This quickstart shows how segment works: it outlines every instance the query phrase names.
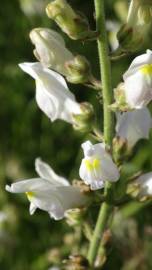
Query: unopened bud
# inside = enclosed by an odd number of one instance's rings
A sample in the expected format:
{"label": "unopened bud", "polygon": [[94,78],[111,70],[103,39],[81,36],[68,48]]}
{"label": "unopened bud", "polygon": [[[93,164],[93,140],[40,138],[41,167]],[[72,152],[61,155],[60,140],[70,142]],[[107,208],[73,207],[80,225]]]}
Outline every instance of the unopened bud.
{"label": "unopened bud", "polygon": [[85,103],[81,103],[81,114],[73,115],[74,121],[74,127],[75,129],[80,131],[83,132],[88,132],[92,130],[93,122],[94,124],[94,120],[95,114],[94,116],[94,111],[93,107],[90,103],[84,102]]}
{"label": "unopened bud", "polygon": [[64,75],[66,75],[65,62],[74,59],[74,57],[72,53],[66,48],[64,40],[60,34],[53,30],[46,28],[34,28],[30,33],[30,38],[32,42],[35,46],[34,53],[35,56],[41,63],[44,67],[49,67]]}
{"label": "unopened bud", "polygon": [[129,106],[126,102],[126,98],[124,88],[124,83],[120,83],[114,90],[114,95],[115,103],[112,104],[108,107],[113,111],[120,111],[125,112],[131,110],[129,107]]}
{"label": "unopened bud", "polygon": [[76,40],[80,39],[82,40],[95,38],[97,34],[93,31],[91,31],[89,25],[88,21],[84,15],[75,12],[72,8],[67,2],[66,0],[56,0],[47,5],[46,10],[48,17],[54,20],[62,30],[64,32],[72,39]]}
{"label": "unopened bud", "polygon": [[142,45],[144,40],[143,41],[143,36],[139,33],[135,31],[133,27],[131,27],[126,24],[124,25],[123,25],[117,34],[117,37],[120,45],[122,49],[122,51],[127,52],[132,52],[137,50],[137,48],[140,49],[141,45]]}
{"label": "unopened bud", "polygon": [[113,140],[113,155],[114,161],[118,164],[122,162],[123,160],[127,159],[127,157],[131,154],[131,150],[129,148],[128,150],[127,144],[127,140],[123,139],[125,138],[115,137]]}
{"label": "unopened bud", "polygon": [[117,37],[119,41],[121,50],[123,51],[132,52],[137,51],[142,48],[149,38],[150,32],[151,34],[152,16],[152,1],[150,0],[132,0],[130,4],[127,21],[125,25],[121,27],[120,31],[118,33]]}
{"label": "unopened bud", "polygon": [[66,211],[65,216],[66,220],[69,225],[74,226],[78,225],[82,222],[86,211],[85,208],[80,208],[82,209],[76,208],[75,209],[71,209]]}
{"label": "unopened bud", "polygon": [[88,61],[84,56],[79,55],[72,59],[72,60],[65,63],[65,65],[67,73],[67,80],[72,83],[78,84],[79,83],[85,83],[89,82],[89,78],[91,77],[91,70],[90,65]]}
{"label": "unopened bud", "polygon": [[139,184],[135,183],[137,182],[131,182],[133,183],[129,183],[127,187],[127,192],[125,192],[135,198],[136,197],[138,196],[140,191],[140,187]]}

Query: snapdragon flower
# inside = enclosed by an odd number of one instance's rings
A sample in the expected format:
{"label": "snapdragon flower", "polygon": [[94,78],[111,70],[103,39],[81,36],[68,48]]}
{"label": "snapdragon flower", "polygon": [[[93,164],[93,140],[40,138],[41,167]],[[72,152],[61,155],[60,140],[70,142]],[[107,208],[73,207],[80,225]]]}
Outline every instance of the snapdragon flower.
{"label": "snapdragon flower", "polygon": [[135,58],[129,68],[125,73],[123,76],[124,82],[124,88],[126,99],[126,101],[131,108],[135,108],[137,109],[142,108],[142,107],[147,105],[152,99],[152,52],[151,50],[147,50],[147,52]]}
{"label": "snapdragon flower", "polygon": [[145,197],[152,197],[152,172],[150,172],[145,174],[144,174],[140,176],[140,177],[135,180],[135,182],[139,187],[139,191],[138,195],[140,199],[141,197],[141,199]]}
{"label": "snapdragon flower", "polygon": [[91,30],[87,19],[86,16],[79,12],[75,12],[75,11],[69,4],[66,0],[56,0],[52,1],[47,5],[46,10],[47,16],[56,22],[63,32],[64,32],[72,39],[77,40],[92,39],[96,38],[97,34],[97,33]]}
{"label": "snapdragon flower", "polygon": [[122,138],[127,140],[127,144],[129,148],[133,147],[136,143],[139,140],[143,138],[148,139],[149,137],[149,132],[152,127],[152,118],[148,109],[147,108],[143,108],[143,109],[136,110],[134,111],[121,113],[117,113],[117,117],[116,132],[118,137]]}
{"label": "snapdragon flower", "polygon": [[81,115],[82,113],[81,104],[77,103],[74,94],[69,91],[68,87],[64,78],[59,74],[47,68],[44,68],[41,63],[35,62],[37,63],[25,63],[19,64],[20,68],[25,72],[35,79],[36,83],[36,101],[40,109],[49,117],[52,122],[56,120],[56,119],[60,119],[64,120],[69,123],[74,124],[75,124],[74,115]]}
{"label": "snapdragon flower", "polygon": [[56,220],[62,219],[64,216],[66,211],[73,208],[84,207],[87,201],[87,197],[81,193],[78,188],[70,185],[66,179],[62,177],[57,175],[49,165],[45,163],[40,159],[36,159],[35,166],[37,172],[40,178],[35,178],[21,181],[14,183],[10,186],[6,184],[6,190],[12,193],[25,193],[30,202],[30,214],[33,215],[37,208],[39,208],[48,212],[51,218],[53,218]]}
{"label": "snapdragon flower", "polygon": [[114,182],[116,182],[119,178],[120,177],[118,168],[117,167],[114,163],[109,153],[106,151],[104,143],[100,143],[93,145],[90,141],[86,141],[86,142],[82,144],[82,146],[84,153],[84,157],[82,160],[79,172],[81,179],[86,183],[84,184],[90,185],[92,190],[95,190],[100,189],[104,187],[105,181]]}
{"label": "snapdragon flower", "polygon": [[60,34],[53,30],[46,28],[34,28],[30,33],[30,38],[35,47],[34,53],[37,59],[41,62],[44,67],[49,67],[58,72],[64,75],[68,74],[66,73],[65,63],[74,59],[74,57],[72,53],[66,48],[64,40]]}

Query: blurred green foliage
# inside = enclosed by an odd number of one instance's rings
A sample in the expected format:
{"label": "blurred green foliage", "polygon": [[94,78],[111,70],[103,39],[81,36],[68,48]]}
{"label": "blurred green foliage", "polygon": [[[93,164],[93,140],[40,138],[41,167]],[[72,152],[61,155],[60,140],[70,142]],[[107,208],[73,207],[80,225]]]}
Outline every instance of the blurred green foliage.
{"label": "blurred green foliage", "polygon": [[[76,253],[79,251],[72,242],[79,243],[78,247],[83,246],[84,240],[79,231],[75,231],[67,226],[64,222],[56,222],[50,219],[47,213],[39,211],[31,217],[28,212],[28,202],[24,195],[12,195],[5,192],[5,184],[10,183],[18,179],[22,179],[35,176],[34,167],[34,161],[36,157],[41,156],[43,160],[51,164],[56,172],[71,179],[78,177],[78,170],[81,156],[80,145],[87,136],[78,132],[74,131],[70,125],[59,121],[52,124],[49,120],[38,108],[35,101],[35,88],[34,81],[19,69],[18,63],[26,61],[35,61],[32,51],[33,49],[28,36],[31,29],[37,27],[52,27],[59,30],[45,15],[45,5],[50,1],[36,0],[12,0],[14,1],[5,0],[1,6],[0,11],[1,24],[0,25],[0,65],[1,69],[0,80],[0,120],[1,124],[0,141],[0,179],[1,183],[0,194],[0,213],[5,213],[6,217],[0,220],[0,269],[5,270],[46,270],[52,265],[57,263],[70,254],[71,250]],[[104,269],[115,270],[113,269],[129,270],[133,270],[137,269],[142,270],[152,269],[152,261],[151,257],[152,247],[152,229],[151,206],[149,206],[138,213],[131,219],[124,221],[115,228],[114,235],[108,254],[108,259]],[[95,77],[99,77],[97,51],[95,42],[85,43],[70,40],[63,34],[68,47],[73,51],[84,55],[90,60]],[[136,166],[140,169],[147,171],[152,169],[152,158],[151,154],[152,146],[152,140],[148,141],[139,142],[134,151],[136,156],[130,161],[130,166]],[[113,20],[119,23],[125,13],[126,1],[110,0],[106,2],[106,11],[108,20]],[[70,89],[75,93],[79,101],[89,100],[95,105],[102,125],[102,113],[95,94],[83,86],[69,85]],[[77,9],[85,13],[89,20],[94,30],[95,28],[93,0],[71,0],[70,3]],[[113,63],[113,87],[121,80],[121,75],[131,61],[134,56],[129,57],[131,58],[119,60],[117,63]],[[118,2],[123,4],[123,8],[118,12]],[[97,209],[94,212],[93,222],[95,220]],[[84,243],[84,251],[87,249]]]}

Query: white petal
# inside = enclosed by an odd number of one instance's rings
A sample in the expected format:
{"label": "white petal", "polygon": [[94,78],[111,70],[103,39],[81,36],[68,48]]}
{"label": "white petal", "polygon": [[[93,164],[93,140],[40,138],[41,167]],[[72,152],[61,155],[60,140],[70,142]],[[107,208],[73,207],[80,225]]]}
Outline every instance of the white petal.
{"label": "white petal", "polygon": [[62,207],[66,210],[80,207],[85,206],[88,200],[87,196],[86,196],[80,192],[79,188],[72,186],[65,186],[61,187],[57,187],[58,194],[59,196],[61,202],[62,200]]}
{"label": "white petal", "polygon": [[59,207],[54,207],[49,213],[48,211],[50,218],[53,218],[55,220],[60,220],[64,218],[64,209],[63,211],[62,207],[61,207],[57,206]]}
{"label": "white petal", "polygon": [[71,99],[69,98],[65,100],[65,102],[64,106],[66,110],[64,110],[71,114],[76,114],[74,115],[82,114],[81,104],[78,103],[74,100],[76,99]]}
{"label": "white petal", "polygon": [[127,112],[122,114],[118,114],[118,116],[116,128],[117,135],[125,139],[127,139],[129,147],[130,146],[131,147],[136,144],[137,141],[142,138],[147,138],[148,140],[150,128],[152,128],[152,119],[148,109],[147,108],[143,108],[143,109],[136,110],[132,112]]}
{"label": "white petal", "polygon": [[24,193],[29,191],[42,190],[47,190],[50,185],[50,184],[46,179],[46,181],[40,178],[35,178],[31,179],[19,181],[15,183],[11,184],[11,186],[6,185],[6,190],[12,193]]}
{"label": "white petal", "polygon": [[41,82],[37,81],[36,84],[36,101],[40,109],[49,117],[52,122],[59,118],[61,113],[59,109],[60,108],[58,100],[55,96],[47,93],[46,90]]}
{"label": "white petal", "polygon": [[104,188],[105,183],[101,180],[99,181],[94,181],[91,183],[91,187],[90,185],[91,190],[96,190]]}
{"label": "white petal", "polygon": [[42,36],[47,39],[54,40],[58,42],[61,46],[65,46],[65,42],[62,36],[57,32],[51,29],[45,28],[39,28]]}
{"label": "white petal", "polygon": [[94,153],[94,155],[98,156],[103,158],[103,157],[107,156],[110,157],[110,156],[106,150],[105,148],[105,144],[103,143],[100,143],[93,145]]}
{"label": "white petal", "polygon": [[30,207],[29,212],[30,210],[30,215],[33,215],[35,212],[37,208],[33,203],[30,203]]}
{"label": "white petal", "polygon": [[92,175],[86,168],[85,161],[86,159],[85,158],[83,159],[82,160],[79,171],[80,178],[84,181],[85,184],[90,185],[92,182]]}
{"label": "white petal", "polygon": [[39,158],[38,157],[35,161],[35,167],[36,171],[41,178],[46,179],[52,184],[50,185],[59,186],[69,186],[69,182],[64,178],[60,176],[58,176],[48,164],[44,162]]}
{"label": "white petal", "polygon": [[138,109],[143,107],[147,105],[152,99],[152,77],[150,73],[148,73],[142,72],[142,69],[146,68],[147,65],[152,65],[152,51],[148,50],[147,50],[146,54],[141,55],[135,58],[129,68],[125,73],[123,76],[124,82],[124,89],[126,98],[126,102],[128,103],[131,108],[135,108]]}
{"label": "white petal", "polygon": [[93,155],[93,148],[92,150],[93,146],[92,143],[89,141],[87,141],[81,145],[82,148],[84,152],[84,156],[87,157],[85,156],[89,156]]}
{"label": "white petal", "polygon": [[57,32],[51,29],[47,28],[35,28],[30,32],[30,36],[31,40],[33,43],[37,43],[39,40],[38,36],[40,35],[46,40],[55,40],[61,44],[63,46],[65,46],[65,44],[64,40],[61,35]]}
{"label": "white petal", "polygon": [[58,73],[47,68],[44,68],[41,63],[37,62],[31,63],[26,62],[28,63],[23,63],[19,64],[19,67],[25,72],[35,79],[38,80],[42,81],[45,86],[49,85],[50,83],[53,84],[54,87],[57,86],[60,88],[66,88],[62,91],[64,91],[65,89],[66,93],[69,93],[69,96],[73,97],[73,95],[68,89],[65,79],[59,74]]}
{"label": "white petal", "polygon": [[150,87],[147,82],[145,77],[141,72],[137,72],[126,79],[124,83],[125,89],[124,87],[126,98],[127,103],[133,108],[141,108],[149,103],[152,98],[152,92]]}
{"label": "white petal", "polygon": [[75,96],[69,90],[66,83],[65,79],[59,74],[53,71],[43,67],[40,63],[23,63],[25,64],[20,64],[20,67],[26,72],[36,79],[36,100],[38,105],[43,112],[53,121],[57,119],[61,119],[73,124],[72,114],[79,114],[81,113],[81,109],[79,104],[75,101]]}
{"label": "white petal", "polygon": [[86,204],[87,200],[85,196],[80,193],[80,192],[77,188],[70,186],[62,186],[52,190],[51,188],[44,192],[37,192],[34,197],[33,195],[30,199],[30,200],[36,207],[48,212],[49,212],[50,216],[57,220],[63,218],[65,211],[72,208],[76,208],[80,206],[84,206]]}
{"label": "white petal", "polygon": [[106,154],[105,148],[105,144],[103,143],[94,144],[94,145],[89,141],[87,141],[80,146],[82,147],[84,152],[84,156],[87,157],[95,155],[102,156]]}
{"label": "white petal", "polygon": [[143,196],[150,195],[151,197],[152,193],[152,172],[150,172],[142,175],[136,180],[137,184],[140,184],[140,195]]}
{"label": "white petal", "polygon": [[138,71],[139,68],[146,64],[152,64],[152,52],[151,50],[147,50],[147,52],[146,53],[139,56],[134,59],[131,64],[129,68],[123,76],[123,79],[126,80],[126,79],[137,71]]}
{"label": "white petal", "polygon": [[115,182],[119,180],[120,176],[120,175],[119,171],[117,167],[113,161],[110,155],[105,155],[101,160],[101,165],[102,177],[103,181]]}
{"label": "white petal", "polygon": [[93,189],[93,190],[102,188],[104,186],[104,182],[107,181],[114,182],[118,180],[120,176],[119,171],[117,167],[114,163],[110,155],[105,149],[105,144],[101,143],[100,143],[93,145],[88,141],[84,143],[83,142],[82,147],[84,151],[84,156],[85,156],[81,163],[80,167],[79,172],[80,177],[86,184],[91,185],[91,189]]}
{"label": "white petal", "polygon": [[39,79],[39,73],[41,69],[41,64],[37,62],[33,63],[20,63],[19,66],[22,70],[28,74],[36,80],[37,79]]}
{"label": "white petal", "polygon": [[58,199],[57,194],[57,190],[55,188],[51,188],[51,187],[44,191],[42,190],[40,190],[36,192],[35,193],[33,196],[29,197],[31,203],[32,203],[38,208],[45,211],[51,211],[51,209],[55,206],[53,205],[57,206],[59,205],[60,207],[60,201]]}
{"label": "white petal", "polygon": [[74,56],[72,54],[65,46],[65,43],[61,35],[54,31],[50,29],[44,28],[36,28],[31,31],[30,36],[32,43],[35,45],[36,49],[36,54],[40,57],[38,57],[41,63],[46,67],[50,67],[55,70],[61,73],[62,74],[66,75],[65,61],[66,62],[72,60]]}

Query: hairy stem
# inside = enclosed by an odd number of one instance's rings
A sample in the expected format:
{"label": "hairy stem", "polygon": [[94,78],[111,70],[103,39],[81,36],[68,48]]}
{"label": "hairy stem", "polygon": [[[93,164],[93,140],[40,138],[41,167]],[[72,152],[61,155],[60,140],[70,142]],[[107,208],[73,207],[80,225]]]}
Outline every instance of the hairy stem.
{"label": "hairy stem", "polygon": [[[102,93],[103,99],[104,121],[104,139],[107,145],[111,147],[114,131],[114,124],[113,113],[109,109],[109,105],[113,102],[113,97],[111,81],[111,68],[108,49],[108,44],[106,28],[105,23],[104,0],[94,0],[95,4],[96,21],[97,25],[97,30],[100,34],[98,40],[98,49],[100,65],[100,69],[102,81]],[[91,266],[93,266],[98,252],[102,237],[106,227],[108,219],[113,207],[110,203],[104,202],[101,206],[92,239],[91,240],[88,255],[88,259]],[[110,198],[112,189],[112,185],[107,182],[105,188],[105,196]]]}

